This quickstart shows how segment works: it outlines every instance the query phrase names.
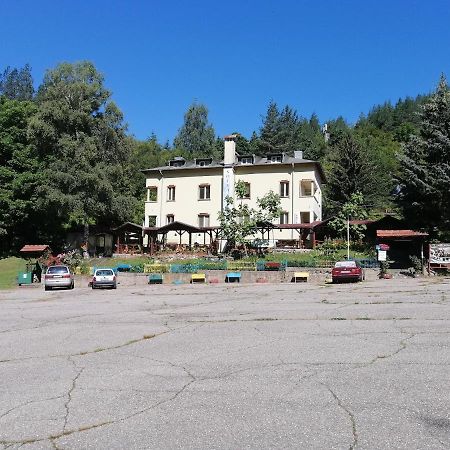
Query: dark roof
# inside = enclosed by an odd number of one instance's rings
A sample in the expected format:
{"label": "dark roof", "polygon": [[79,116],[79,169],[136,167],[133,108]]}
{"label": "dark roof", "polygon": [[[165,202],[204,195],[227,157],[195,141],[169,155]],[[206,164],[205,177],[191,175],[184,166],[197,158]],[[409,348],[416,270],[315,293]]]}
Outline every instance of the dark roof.
{"label": "dark roof", "polygon": [[167,165],[151,168],[145,169],[141,169],[141,172],[145,173],[154,172],[173,171],[177,171],[191,169],[200,169],[204,170],[214,168],[218,168],[223,169],[223,161],[211,160],[211,164],[203,166],[198,165],[195,160],[186,160],[184,164],[180,166],[171,166]]}
{"label": "dark roof", "polygon": [[136,229],[140,231],[142,231],[143,226],[130,222],[125,222],[117,227],[110,230],[115,231],[116,231],[124,229]]}
{"label": "dark roof", "polygon": [[257,227],[260,228],[269,228],[271,229],[276,228],[277,225],[274,224],[268,221],[258,221],[256,224]]}
{"label": "dark roof", "polygon": [[165,233],[171,231],[181,231],[196,232],[200,232],[202,229],[198,227],[187,224],[182,222],[176,221],[173,222],[168,224],[160,227],[148,227],[143,230],[148,231],[153,231],[159,233]]}
{"label": "dark roof", "polygon": [[[256,156],[255,154],[253,164],[243,164],[237,160],[233,167],[250,167],[254,166],[265,167],[281,165],[304,164],[313,164],[317,167],[323,182],[326,182],[325,174],[320,163],[316,161],[284,155],[282,162],[272,162],[266,157]],[[222,159],[221,161],[212,159],[211,164],[203,166],[198,165],[195,160],[186,160],[182,166],[173,166],[165,165],[163,166],[145,169],[141,169],[141,173],[161,172],[187,170],[198,169],[204,170],[221,168],[225,167]],[[197,159],[204,160],[209,158],[199,158]]]}

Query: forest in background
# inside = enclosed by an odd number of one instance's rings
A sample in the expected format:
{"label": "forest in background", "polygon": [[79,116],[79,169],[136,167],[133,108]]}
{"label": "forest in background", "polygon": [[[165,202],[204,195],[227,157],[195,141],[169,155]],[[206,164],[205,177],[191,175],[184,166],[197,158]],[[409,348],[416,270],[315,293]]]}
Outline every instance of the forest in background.
{"label": "forest in background", "polygon": [[[62,63],[47,72],[40,86],[35,89],[30,66],[19,68],[6,68],[0,76],[0,253],[7,254],[15,251],[25,243],[50,243],[57,249],[67,231],[82,227],[87,231],[90,225],[114,226],[127,221],[142,223],[144,214],[145,178],[140,169],[164,165],[175,156],[190,158],[210,156],[219,161],[223,155],[223,138],[218,136],[208,118],[207,105],[195,103],[188,108],[172,143],[160,143],[155,133],[142,142],[128,133],[120,108],[113,102],[103,76],[91,62],[76,63]],[[406,218],[413,228],[429,230],[435,238],[450,231],[450,90],[443,75],[436,88],[428,94],[377,105],[351,125],[341,116],[326,121],[326,130],[315,113],[308,118],[301,116],[294,108],[271,101],[263,115],[260,128],[247,137],[238,132],[237,151],[241,154],[265,155],[272,152],[283,152],[290,155],[296,150],[302,150],[304,158],[320,161],[328,178],[324,190],[324,217],[337,216],[350,209],[354,219],[379,216],[387,212]]]}

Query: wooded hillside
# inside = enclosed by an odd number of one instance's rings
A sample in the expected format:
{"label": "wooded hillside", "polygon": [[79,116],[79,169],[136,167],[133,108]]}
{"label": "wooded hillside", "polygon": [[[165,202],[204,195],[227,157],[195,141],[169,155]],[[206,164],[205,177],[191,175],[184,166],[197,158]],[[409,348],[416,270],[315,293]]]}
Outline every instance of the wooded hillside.
{"label": "wooded hillside", "polygon": [[[57,248],[67,230],[76,227],[88,228],[92,224],[112,226],[128,220],[142,224],[145,190],[144,177],[138,169],[161,165],[174,156],[196,157],[209,156],[220,159],[223,153],[223,142],[209,121],[207,105],[193,103],[187,110],[172,144],[161,144],[153,133],[146,141],[137,140],[127,132],[122,112],[112,100],[103,77],[90,61],[71,64],[65,63],[48,70],[41,85],[35,91],[30,67],[4,69],[0,81],[0,253],[9,253],[30,242],[52,243]],[[402,215],[418,228],[446,232],[450,227],[450,90],[443,75],[432,94],[400,99],[394,104],[387,102],[375,106],[351,125],[341,116],[321,122],[317,116],[304,117],[291,106],[269,102],[259,129],[250,136],[239,135],[236,148],[240,154],[264,154],[281,151],[291,155],[296,150],[302,150],[305,158],[321,161],[329,178],[325,188],[324,211],[326,216],[336,215],[357,196],[359,209],[367,216],[376,216],[388,211]]]}

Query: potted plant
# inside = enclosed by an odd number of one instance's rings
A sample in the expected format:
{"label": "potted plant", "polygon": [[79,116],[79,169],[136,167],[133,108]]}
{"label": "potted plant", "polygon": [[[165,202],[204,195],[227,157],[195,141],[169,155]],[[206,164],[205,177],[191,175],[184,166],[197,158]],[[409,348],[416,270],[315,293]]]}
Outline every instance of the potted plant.
{"label": "potted plant", "polygon": [[388,273],[389,263],[388,261],[381,261],[380,263],[380,267],[379,278],[382,279],[390,279],[392,278],[392,274]]}

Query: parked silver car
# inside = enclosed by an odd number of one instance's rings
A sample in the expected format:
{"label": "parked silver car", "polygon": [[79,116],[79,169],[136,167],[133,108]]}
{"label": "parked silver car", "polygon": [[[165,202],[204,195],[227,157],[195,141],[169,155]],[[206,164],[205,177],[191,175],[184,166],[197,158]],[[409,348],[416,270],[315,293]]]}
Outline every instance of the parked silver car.
{"label": "parked silver car", "polygon": [[107,268],[100,269],[96,269],[92,281],[92,289],[104,287],[109,287],[113,289],[117,289],[117,280],[116,275],[113,269]]}
{"label": "parked silver car", "polygon": [[48,267],[44,277],[44,286],[46,291],[55,288],[59,288],[74,289],[74,276],[71,272],[69,267],[64,265],[57,265]]}

